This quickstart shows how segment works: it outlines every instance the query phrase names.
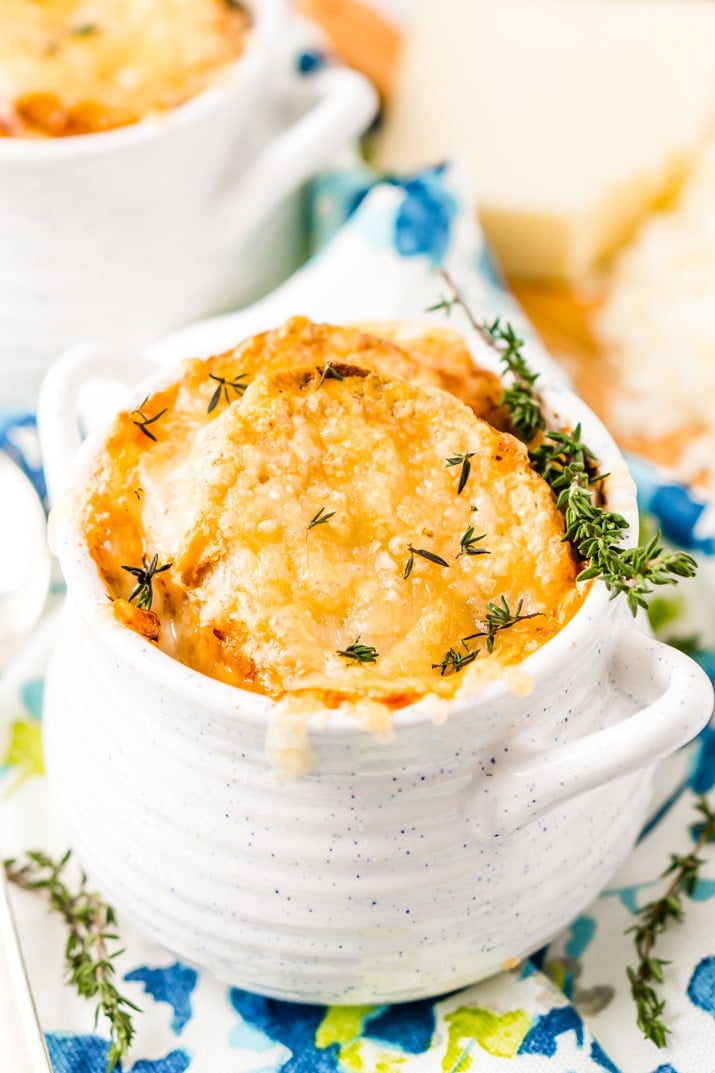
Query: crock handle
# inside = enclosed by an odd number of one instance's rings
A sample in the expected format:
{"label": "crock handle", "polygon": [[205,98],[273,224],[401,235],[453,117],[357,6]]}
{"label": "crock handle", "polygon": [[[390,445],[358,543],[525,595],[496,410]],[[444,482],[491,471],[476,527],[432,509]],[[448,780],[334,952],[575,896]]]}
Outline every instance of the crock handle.
{"label": "crock handle", "polygon": [[260,225],[280,203],[333,158],[339,148],[351,142],[363,132],[377,112],[378,97],[371,83],[360,74],[347,68],[326,68],[308,76],[296,76],[291,79],[292,96],[298,99],[307,97],[310,103],[307,111],[295,122],[271,141],[223,197],[218,212],[218,230],[224,242],[234,244]]}
{"label": "crock handle", "polygon": [[[87,343],[69,349],[56,359],[45,376],[38,396],[37,419],[42,459],[50,504],[54,504],[69,487],[73,463],[82,441],[82,425],[80,409],[80,397],[83,389],[93,380],[111,381],[114,386],[127,388],[146,378],[150,371],[156,371],[147,358],[139,353],[91,343]],[[116,411],[116,393],[112,407]]]}
{"label": "crock handle", "polygon": [[662,691],[656,699],[635,713],[604,729],[545,751],[526,752],[515,745],[506,764],[500,762],[487,784],[479,782],[485,796],[476,808],[478,836],[488,838],[505,836],[544,814],[555,806],[599,786],[652,765],[695,737],[707,723],[713,711],[713,687],[705,672],[688,656],[642,632],[636,625],[628,623],[618,626],[619,633],[614,644],[611,671],[616,681],[644,679],[656,682]]}

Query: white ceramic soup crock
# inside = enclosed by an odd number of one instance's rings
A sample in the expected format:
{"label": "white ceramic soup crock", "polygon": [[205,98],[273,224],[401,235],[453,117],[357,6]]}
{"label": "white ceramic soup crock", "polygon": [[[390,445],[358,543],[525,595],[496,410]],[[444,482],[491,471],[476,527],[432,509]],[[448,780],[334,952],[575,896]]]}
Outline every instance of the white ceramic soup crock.
{"label": "white ceramic soup crock", "polygon": [[174,327],[212,313],[247,304],[289,275],[305,255],[300,186],[365,129],[378,106],[375,91],[365,79],[349,69],[327,68],[302,76],[293,68],[305,37],[298,22],[285,21],[285,0],[255,0],[255,24],[243,55],[215,85],[173,111],[117,130],[58,139],[0,139],[0,404],[31,402],[50,361],[69,346],[89,338],[109,338],[122,345],[142,345]]}
{"label": "white ceramic soup crock", "polygon": [[[692,660],[644,634],[624,605],[596,583],[568,627],[523,662],[510,688],[500,682],[454,704],[443,719],[425,701],[396,713],[392,740],[378,740],[343,717],[317,718],[308,731],[315,766],[299,779],[283,776],[269,759],[291,745],[274,730],[271,701],[208,678],[175,661],[117,622],[80,532],[70,488],[81,482],[102,438],[92,435],[79,450],[76,416],[79,391],[89,377],[142,368],[127,357],[88,347],[68,352],[49,373],[39,400],[44,455],[54,496],[53,540],[67,581],[68,597],[45,693],[45,757],[74,845],[93,882],[137,926],[179,956],[240,987],[284,999],[331,1003],[381,1003],[432,996],[485,977],[537,948],[566,925],[596,896],[632,847],[649,807],[654,764],[694,736],[710,718],[713,702],[711,683]],[[623,460],[601,424],[566,388],[544,378],[541,394],[553,421],[564,427],[578,422],[606,472],[608,503],[638,529],[634,490]],[[134,406],[157,386],[157,374],[124,401]]]}

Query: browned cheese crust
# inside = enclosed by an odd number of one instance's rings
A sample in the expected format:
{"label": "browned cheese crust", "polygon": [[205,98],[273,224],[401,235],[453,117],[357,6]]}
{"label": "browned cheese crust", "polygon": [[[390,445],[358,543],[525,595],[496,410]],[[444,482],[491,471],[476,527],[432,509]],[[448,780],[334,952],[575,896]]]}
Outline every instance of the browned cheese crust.
{"label": "browned cheese crust", "polygon": [[0,0],[0,137],[60,137],[98,132],[130,124],[151,114],[172,109],[208,87],[244,50],[249,21],[247,11],[221,0],[45,0]]}
{"label": "browned cheese crust", "polygon": [[[326,708],[369,698],[395,709],[429,693],[444,697],[475,688],[520,660],[560,629],[580,604],[574,564],[549,487],[531,470],[525,445],[476,416],[462,401],[440,389],[369,371],[379,363],[403,371],[416,364],[429,383],[435,373],[417,347],[409,350],[352,329],[335,329],[297,321],[206,363],[188,363],[181,381],[142,404],[143,419],[167,411],[142,433],[139,413],[120,415],[97,463],[85,507],[84,524],[89,544],[124,622],[134,609],[127,601],[133,578],[120,568],[156,555],[171,568],[153,579],[153,611],[161,622],[158,645],[184,662],[213,677],[275,697],[315,698]],[[496,635],[493,654],[487,654],[484,638],[462,640],[485,629],[486,604],[503,599],[533,616]],[[449,649],[480,654],[460,671],[442,663]],[[374,662],[362,663],[341,654],[357,643],[374,650]],[[469,477],[459,493],[460,466],[447,460],[469,453]],[[462,540],[472,526],[473,548],[489,554],[466,554]],[[432,342],[421,345],[433,359]],[[136,627],[146,635],[146,619]]]}

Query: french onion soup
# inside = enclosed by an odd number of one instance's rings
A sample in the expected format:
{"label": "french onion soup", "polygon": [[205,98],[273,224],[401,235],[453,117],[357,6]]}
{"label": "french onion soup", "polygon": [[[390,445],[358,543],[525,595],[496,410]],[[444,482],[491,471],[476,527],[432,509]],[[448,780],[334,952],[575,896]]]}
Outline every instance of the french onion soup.
{"label": "french onion soup", "polygon": [[246,6],[226,0],[41,0],[0,0],[0,137],[43,138],[87,134],[124,126],[180,105],[217,81],[244,50],[251,19]]}
{"label": "french onion soup", "polygon": [[578,609],[585,589],[550,488],[531,466],[526,446],[506,429],[502,383],[492,372],[476,367],[461,335],[450,330],[386,324],[369,325],[369,330],[317,324],[296,318],[213,358],[185,362],[177,379],[116,418],[82,493],[83,530],[118,619],[175,658],[209,676],[280,701],[295,711],[343,708],[369,723],[424,697],[453,698],[506,674],[517,684],[519,662],[556,633]]}

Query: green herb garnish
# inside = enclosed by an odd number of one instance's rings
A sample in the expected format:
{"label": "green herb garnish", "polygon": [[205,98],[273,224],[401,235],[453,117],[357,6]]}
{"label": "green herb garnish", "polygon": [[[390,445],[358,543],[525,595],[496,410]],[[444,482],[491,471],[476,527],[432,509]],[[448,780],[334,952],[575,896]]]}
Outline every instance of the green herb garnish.
{"label": "green herb garnish", "polygon": [[543,614],[539,612],[521,615],[521,610],[524,600],[520,599],[515,611],[512,612],[503,593],[500,598],[500,603],[488,602],[486,606],[485,624],[487,630],[480,631],[462,639],[465,645],[467,641],[486,636],[486,645],[488,653],[492,653],[497,633],[513,626],[518,622],[533,618]]}
{"label": "green herb garnish", "polygon": [[99,26],[95,23],[84,23],[72,28],[71,33],[77,37],[87,37],[95,35],[99,32]]}
{"label": "green herb garnish", "polygon": [[233,391],[236,397],[241,397],[249,385],[243,381],[247,380],[248,373],[243,373],[239,374],[231,380],[214,374],[209,373],[209,378],[217,383],[217,386],[211,397],[208,406],[207,413],[212,413],[219,403],[222,395],[224,396],[226,403],[230,402],[229,388]]}
{"label": "green herb garnish", "polygon": [[407,561],[403,575],[404,580],[408,578],[413,568],[415,555],[419,556],[437,565],[448,567],[449,563],[439,555],[424,549],[418,549],[409,544],[408,549],[410,554]]}
{"label": "green herb garnish", "polygon": [[483,340],[498,353],[505,370],[513,377],[513,382],[505,391],[500,403],[508,409],[514,433],[527,443],[531,441],[537,433],[546,427],[539,403],[534,394],[534,385],[539,375],[530,370],[522,352],[524,341],[518,336],[509,322],[502,323],[498,316],[492,323],[479,323],[472,313],[464,297],[447,271],[439,267],[438,272],[450,291],[452,297],[443,299],[428,310],[444,309],[448,314],[455,303],[462,308],[471,326]]}
{"label": "green herb garnish", "polygon": [[307,527],[307,531],[309,531],[317,526],[327,523],[335,514],[335,511],[326,512],[324,507],[321,507],[317,513],[313,517],[310,521]]}
{"label": "green herb garnish", "polygon": [[515,434],[526,443],[531,442],[539,431],[545,429],[545,422],[539,403],[534,394],[533,388],[538,375],[530,371],[522,354],[523,340],[516,335],[510,323],[501,324],[500,318],[496,318],[491,325],[484,326],[486,332],[500,356],[505,369],[512,375],[513,381],[505,391],[500,403],[509,410],[511,424]]}
{"label": "green herb garnish", "polygon": [[[148,401],[149,397],[148,395],[140,405],[141,406],[131,412],[133,422],[145,436],[154,442],[157,442],[157,438],[149,427],[156,422],[168,411],[167,407],[151,417],[147,417],[143,410],[144,407]],[[133,416],[137,414],[138,420]]]}
{"label": "green herb garnish", "polygon": [[158,566],[158,555],[154,554],[151,562],[147,562],[147,557],[142,555],[142,568],[128,565],[122,565],[122,569],[133,575],[137,579],[137,584],[128,599],[130,603],[136,601],[136,606],[146,610],[151,610],[153,599],[152,583],[155,576],[169,569],[174,564],[168,563]]}
{"label": "green herb garnish", "polygon": [[572,495],[565,514],[568,533],[573,532],[575,546],[590,548],[590,565],[577,576],[581,580],[598,577],[604,582],[612,598],[620,594],[625,594],[628,605],[634,616],[640,608],[647,608],[648,599],[654,585],[675,584],[681,578],[693,577],[698,569],[694,558],[685,552],[667,550],[660,543],[660,532],[656,533],[647,545],[627,549],[615,548],[608,543],[608,530],[617,523],[618,516],[604,511],[600,517],[593,518],[588,507]]}
{"label": "green herb garnish", "polygon": [[[443,295],[442,294],[439,301],[425,308],[426,313],[444,311],[448,317],[455,304],[459,304],[457,298],[449,298]],[[444,270],[440,270],[440,274],[444,276]]]}
{"label": "green herb garnish", "polygon": [[470,525],[460,539],[460,550],[454,558],[458,558],[465,554],[471,556],[491,554],[488,549],[475,547],[477,543],[485,538],[487,534],[474,535],[474,527]]}
{"label": "green herb garnish", "polygon": [[696,568],[695,560],[687,553],[666,551],[660,544],[660,534],[656,533],[645,545],[627,549],[619,546],[629,523],[620,514],[607,510],[595,501],[594,488],[606,475],[597,474],[595,456],[581,440],[581,429],[579,425],[572,433],[548,431],[542,444],[530,452],[531,465],[550,485],[556,496],[557,505],[564,518],[565,538],[588,564],[579,575],[579,579],[600,578],[606,586],[612,598],[623,592],[633,615],[641,607],[645,608],[653,585],[673,584],[681,577],[693,576]]}
{"label": "green herb garnish", "polygon": [[471,464],[470,460],[476,452],[470,452],[452,455],[446,459],[446,465],[449,467],[461,465],[460,473],[457,490],[457,495],[461,494],[468,480],[471,470]]}
{"label": "green herb garnish", "polygon": [[361,663],[375,663],[378,657],[378,651],[372,646],[368,646],[357,642],[347,647],[345,650],[338,650],[337,654],[345,658]]}
{"label": "green herb garnish", "polygon": [[628,929],[626,934],[633,933],[638,962],[635,968],[627,967],[627,973],[632,997],[636,1005],[638,1026],[645,1037],[660,1048],[666,1046],[669,1030],[662,1019],[666,1000],[658,997],[655,986],[664,983],[664,969],[668,962],[654,955],[653,951],[658,938],[672,922],[681,923],[684,914],[682,894],[693,895],[698,881],[699,871],[704,862],[698,855],[698,851],[715,838],[715,814],[705,796],[701,795],[695,805],[703,820],[692,851],[685,855],[671,854],[669,866],[661,877],[673,877],[661,896],[645,905],[638,913],[639,923]]}
{"label": "green herb garnish", "polygon": [[[565,537],[586,565],[578,576],[581,581],[597,577],[604,582],[611,598],[623,593],[633,614],[645,606],[654,585],[672,584],[681,578],[692,577],[698,568],[695,560],[688,553],[663,549],[658,533],[644,546],[633,548],[620,547],[629,524],[624,517],[601,506],[595,493],[606,475],[597,473],[595,456],[581,438],[581,429],[578,425],[573,432],[546,430],[542,442],[530,451],[531,465],[551,487],[565,524]],[[491,325],[478,323],[449,274],[441,268],[440,273],[452,296],[432,308],[450,309],[456,303],[462,308],[474,330],[496,351],[516,382],[505,393],[503,403],[508,407],[515,432],[528,443],[546,425],[533,389],[538,375],[531,371],[522,353],[523,342],[508,323],[502,325],[498,317]]]}
{"label": "green herb garnish", "polygon": [[330,361],[327,361],[322,367],[318,367],[317,371],[320,372],[319,386],[322,386],[325,380],[331,378],[341,381],[344,379],[343,375],[338,371]]}
{"label": "green herb garnish", "polygon": [[588,483],[605,480],[606,474],[597,474],[596,467],[597,461],[594,454],[581,439],[581,427],[579,423],[571,433],[553,430],[546,432],[542,443],[529,451],[529,458],[532,466],[557,493],[572,483],[575,472],[588,476]]}
{"label": "green herb garnish", "polygon": [[467,665],[472,662],[478,657],[479,650],[468,650],[464,653],[453,648],[449,648],[441,662],[432,665],[433,669],[440,669],[441,676],[451,673],[458,673]]}
{"label": "green herb garnish", "polygon": [[110,1025],[110,1045],[107,1055],[107,1073],[114,1069],[128,1053],[135,1032],[129,1011],[139,1011],[138,1007],[119,992],[113,981],[116,970],[114,961],[123,951],[109,947],[119,940],[115,930],[115,911],[95,893],[88,890],[86,877],[82,873],[77,890],[71,891],[63,878],[70,856],[69,850],[58,862],[41,852],[33,851],[26,854],[23,860],[10,859],[3,862],[8,881],[26,890],[41,892],[47,898],[50,911],[60,916],[68,929],[64,957],[68,981],[82,998],[96,999],[96,1020],[102,1014]]}

